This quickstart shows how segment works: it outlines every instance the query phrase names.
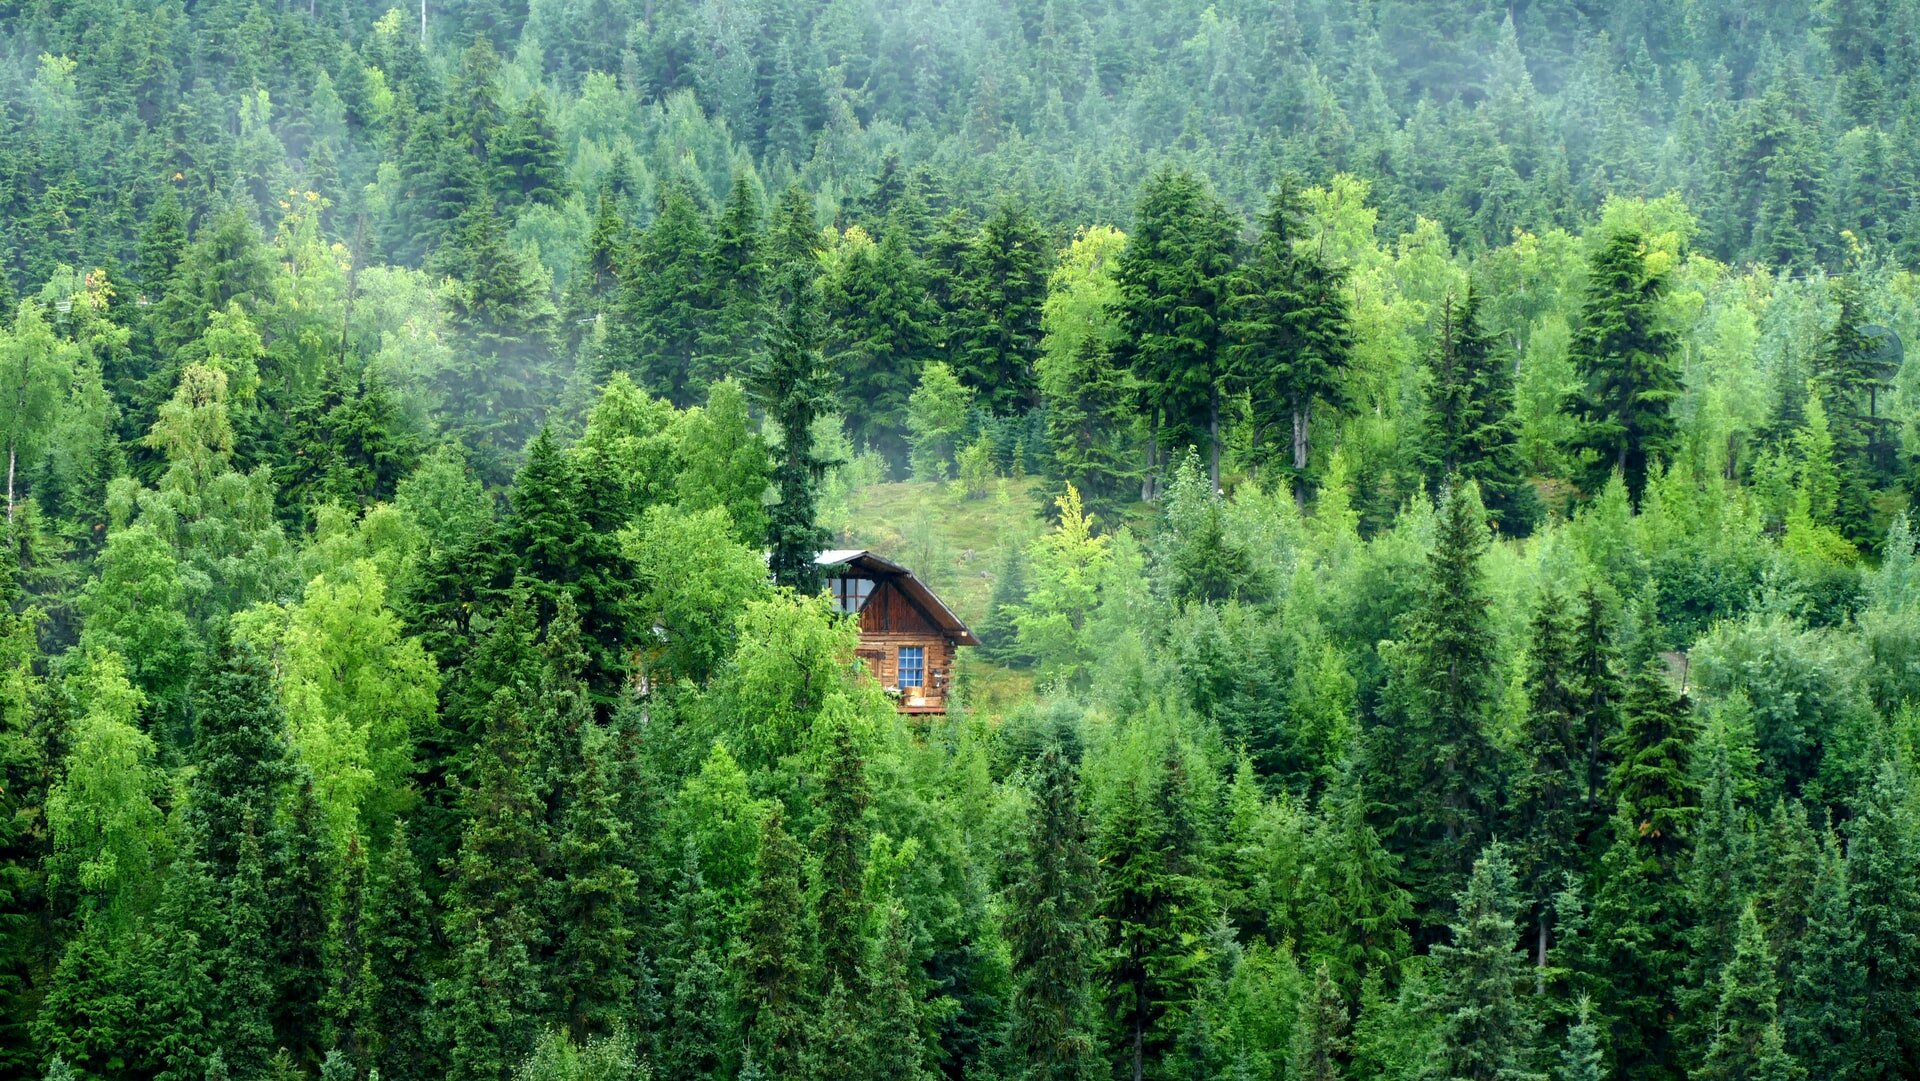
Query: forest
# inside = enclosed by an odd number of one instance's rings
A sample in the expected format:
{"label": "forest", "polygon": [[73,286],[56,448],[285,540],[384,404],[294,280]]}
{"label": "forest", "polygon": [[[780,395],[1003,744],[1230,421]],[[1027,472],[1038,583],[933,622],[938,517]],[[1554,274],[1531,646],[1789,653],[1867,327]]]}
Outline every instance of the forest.
{"label": "forest", "polygon": [[[1920,12],[1912,0],[251,0],[0,0],[0,1027],[0,1081],[1858,1081],[1920,1077],[1920,376]],[[857,545],[908,565],[972,624],[945,713],[903,714],[860,659],[815,554]]]}

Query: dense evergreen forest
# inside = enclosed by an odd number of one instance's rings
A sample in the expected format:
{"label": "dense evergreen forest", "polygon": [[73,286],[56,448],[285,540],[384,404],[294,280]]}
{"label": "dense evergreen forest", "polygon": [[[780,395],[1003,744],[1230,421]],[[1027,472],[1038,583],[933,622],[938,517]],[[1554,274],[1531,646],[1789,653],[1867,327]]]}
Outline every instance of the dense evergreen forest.
{"label": "dense evergreen forest", "polygon": [[[1519,0],[405,0],[0,0],[0,434],[7,462],[0,573],[0,1081],[614,1081],[1336,1081],[1855,1081],[1920,1076],[1920,529],[1908,520],[1920,467],[1920,183],[1920,0]],[[813,555],[875,537],[879,492],[924,501],[904,561],[938,586],[979,590],[949,713],[908,717],[862,668]],[[940,537],[1015,502],[1019,529],[963,551]]]}

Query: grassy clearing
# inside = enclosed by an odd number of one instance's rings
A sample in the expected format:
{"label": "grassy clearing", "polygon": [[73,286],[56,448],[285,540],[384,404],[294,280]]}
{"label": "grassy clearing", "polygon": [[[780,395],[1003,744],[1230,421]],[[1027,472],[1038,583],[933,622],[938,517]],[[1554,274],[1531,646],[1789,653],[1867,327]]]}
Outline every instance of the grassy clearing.
{"label": "grassy clearing", "polygon": [[962,620],[975,627],[984,619],[1003,551],[1008,546],[1026,546],[1042,528],[1032,479],[1001,481],[998,489],[979,499],[967,499],[956,483],[897,482],[868,485],[854,494],[850,523],[835,542],[868,549],[904,565],[932,587]]}

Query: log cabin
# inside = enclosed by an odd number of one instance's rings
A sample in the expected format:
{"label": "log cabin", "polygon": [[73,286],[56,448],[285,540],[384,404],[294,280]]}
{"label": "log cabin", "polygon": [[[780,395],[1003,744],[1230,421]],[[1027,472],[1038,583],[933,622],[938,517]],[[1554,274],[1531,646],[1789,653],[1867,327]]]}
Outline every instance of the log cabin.
{"label": "log cabin", "polygon": [[973,632],[923,583],[904,567],[864,550],[832,550],[819,553],[815,561],[827,574],[828,590],[837,611],[859,618],[858,657],[864,668],[880,681],[903,714],[945,714],[956,649],[978,644]]}

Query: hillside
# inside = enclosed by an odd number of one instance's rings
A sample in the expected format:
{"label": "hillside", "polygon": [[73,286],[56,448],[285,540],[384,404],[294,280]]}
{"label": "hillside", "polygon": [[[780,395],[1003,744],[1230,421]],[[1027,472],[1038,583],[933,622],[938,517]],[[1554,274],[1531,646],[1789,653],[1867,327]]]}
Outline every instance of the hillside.
{"label": "hillside", "polygon": [[[82,0],[0,2],[0,1081],[1865,1081],[1920,1073],[1920,359],[1920,0],[1513,0]],[[920,578],[871,562],[822,574],[820,550],[869,547]]]}

